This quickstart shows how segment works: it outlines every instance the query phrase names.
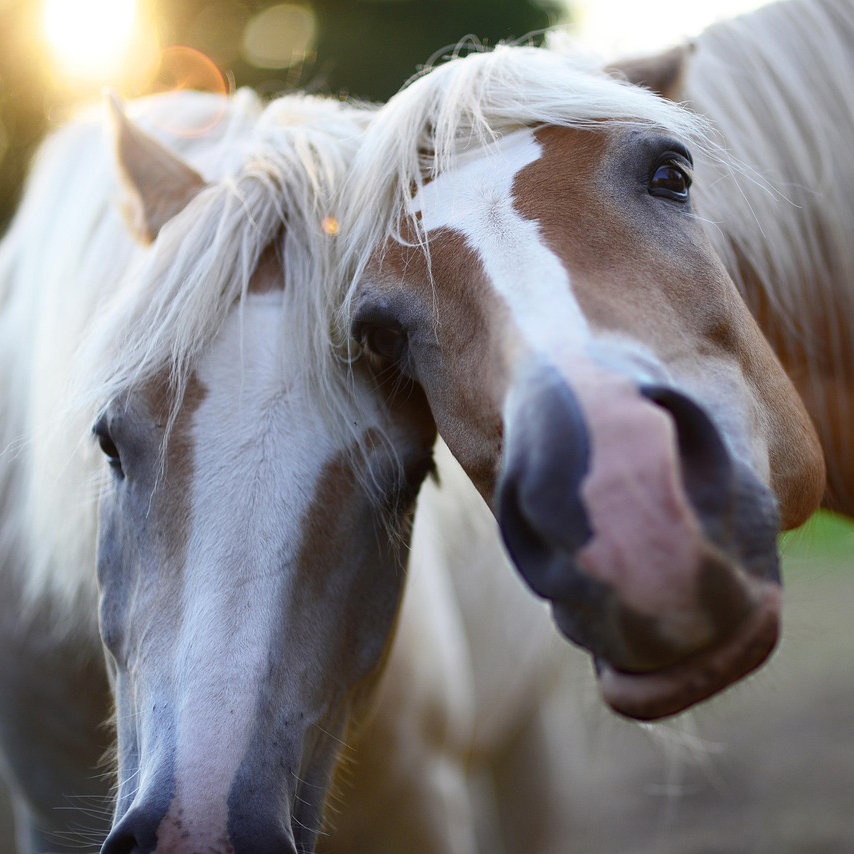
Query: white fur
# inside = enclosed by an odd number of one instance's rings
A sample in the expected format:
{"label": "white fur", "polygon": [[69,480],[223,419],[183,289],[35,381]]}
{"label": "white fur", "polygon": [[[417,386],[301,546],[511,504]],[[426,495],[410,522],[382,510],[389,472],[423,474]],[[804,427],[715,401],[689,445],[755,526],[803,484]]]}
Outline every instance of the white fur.
{"label": "white fur", "polygon": [[454,167],[423,187],[413,201],[413,209],[422,215],[421,224],[426,234],[438,228],[449,228],[461,233],[472,250],[477,253],[491,284],[507,306],[522,337],[533,352],[558,362],[582,349],[589,335],[588,325],[571,290],[568,270],[545,244],[537,224],[520,216],[514,206],[513,187],[516,174],[541,156],[542,148],[530,129],[520,129],[509,134],[486,151],[480,150],[462,160]]}
{"label": "white fur", "polygon": [[355,159],[342,210],[343,274],[353,282],[342,310],[346,316],[372,250],[400,233],[403,222],[412,226],[420,241],[426,243],[412,202],[423,186],[452,168],[463,153],[494,144],[511,131],[543,124],[600,129],[612,124],[663,128],[702,147],[704,120],[646,91],[621,83],[601,72],[589,61],[531,47],[499,46],[493,50],[474,53],[436,67],[396,95],[371,122]]}
{"label": "white fur", "polygon": [[[767,443],[753,421],[746,402],[752,399],[741,375],[731,366],[704,360],[701,370],[689,374],[683,369],[675,375],[648,347],[625,336],[591,329],[572,290],[570,274],[563,263],[545,243],[537,223],[523,218],[514,207],[513,186],[516,175],[540,157],[543,149],[530,129],[521,129],[504,136],[492,146],[463,153],[454,166],[421,188],[412,203],[427,240],[436,229],[450,229],[462,235],[482,264],[489,283],[508,308],[512,321],[533,358],[565,373],[584,395],[615,376],[630,378],[633,384],[674,382],[700,399],[712,402],[717,421],[732,453],[752,466],[762,478],[769,477]],[[508,431],[511,427],[509,415],[515,404],[508,397],[505,412]],[[525,359],[515,362],[524,370]],[[741,395],[732,394],[735,388],[743,390]]]}
{"label": "white fur", "polygon": [[176,654],[176,675],[184,699],[177,714],[176,795],[171,812],[184,811],[188,821],[203,815],[212,827],[225,827],[228,817],[227,797],[235,774],[251,738],[277,621],[281,621],[282,582],[289,589],[288,568],[295,563],[313,492],[325,462],[342,449],[336,448],[312,401],[312,390],[299,374],[299,362],[288,356],[288,343],[276,334],[281,322],[282,293],[248,296],[242,314],[231,312],[222,331],[199,363],[196,377],[207,392],[193,419],[194,467],[191,526],[183,584],[183,615]]}
{"label": "white fur", "polygon": [[[736,162],[755,164],[755,168],[733,171],[720,162],[698,157],[696,202],[699,213],[710,222],[709,236],[752,308],[762,299],[772,308],[785,336],[805,348],[803,371],[821,421],[848,424],[854,417],[848,396],[824,397],[828,376],[840,388],[854,387],[850,356],[850,323],[824,325],[823,318],[854,318],[854,255],[851,251],[854,186],[854,48],[854,3],[849,0],[787,0],[711,27],[699,37],[689,60],[683,95],[691,106],[709,118]],[[840,502],[854,500],[849,488],[838,478],[832,485]],[[738,272],[745,262],[757,275],[748,282],[739,282]],[[845,464],[852,450],[837,449]]]}
{"label": "white fur", "polygon": [[[754,414],[735,401],[733,389],[744,388],[743,380],[710,364],[702,377],[675,375],[648,348],[609,333],[592,333],[571,291],[570,274],[543,242],[536,224],[521,218],[512,206],[512,176],[538,156],[538,144],[531,129],[539,125],[582,127],[607,132],[613,126],[660,127],[689,143],[705,169],[734,176],[741,168],[707,137],[705,120],[674,103],[605,75],[592,61],[563,53],[565,46],[554,40],[556,50],[508,46],[450,61],[413,82],[380,110],[368,129],[353,168],[346,217],[344,264],[352,282],[344,309],[348,310],[370,254],[365,247],[381,252],[387,241],[399,239],[405,223],[430,257],[430,233],[443,226],[457,230],[478,253],[492,285],[506,303],[523,338],[538,356],[554,363],[572,364],[573,374],[585,373],[594,386],[602,369],[641,382],[674,382],[713,402],[732,452],[753,464],[760,476],[767,476],[767,449],[754,424]],[[759,182],[759,192],[768,193],[767,184]],[[716,183],[706,174],[705,184]]]}
{"label": "white fur", "polygon": [[579,371],[589,362],[607,371],[630,378],[637,383],[670,381],[670,372],[646,346],[630,338],[606,331],[592,331],[573,292],[570,274],[565,265],[544,242],[538,223],[521,217],[514,205],[513,188],[516,175],[542,155],[542,147],[529,128],[513,131],[489,147],[464,152],[453,167],[421,188],[413,201],[413,209],[428,240],[430,233],[446,227],[464,236],[468,246],[477,254],[491,285],[508,308],[519,333],[534,357],[562,369],[570,363]]}

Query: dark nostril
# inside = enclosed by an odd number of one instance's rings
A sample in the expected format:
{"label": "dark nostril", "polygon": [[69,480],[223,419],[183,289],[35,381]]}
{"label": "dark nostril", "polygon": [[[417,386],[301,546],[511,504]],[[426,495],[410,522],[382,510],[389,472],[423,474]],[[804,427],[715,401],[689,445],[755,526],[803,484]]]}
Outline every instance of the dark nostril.
{"label": "dark nostril", "polygon": [[734,470],[730,455],[717,428],[701,407],[681,392],[667,386],[647,385],[640,388],[643,395],[669,413],[673,419],[676,429],[683,483],[686,491],[701,519],[707,522],[724,514],[732,499],[734,488]]}
{"label": "dark nostril", "polygon": [[147,811],[139,809],[131,809],[121,820],[109,834],[102,847],[101,854],[150,854],[155,851],[157,844],[157,832],[162,816],[149,815]]}
{"label": "dark nostril", "polygon": [[555,569],[553,558],[556,552],[565,556],[574,554],[590,537],[592,532],[587,514],[581,500],[580,488],[589,466],[590,442],[581,407],[572,390],[556,371],[550,368],[540,370],[514,391],[506,425],[505,455],[496,493],[496,512],[505,544],[512,559],[535,592],[553,600],[557,595],[556,585],[566,584],[565,573]]}
{"label": "dark nostril", "polygon": [[505,458],[498,492],[506,492],[506,503],[499,494],[499,514],[504,503],[521,511],[545,537],[571,551],[580,547],[590,536],[589,525],[580,498],[580,485],[589,468],[590,440],[581,407],[571,388],[554,369],[542,369],[520,389],[516,390],[506,429]]}
{"label": "dark nostril", "polygon": [[[153,854],[157,848],[157,834],[160,824],[160,819],[131,811],[114,827],[101,848],[101,854]],[[201,846],[204,851],[218,852],[226,850],[235,854],[297,854],[297,850],[291,837],[280,828],[279,823],[275,822],[260,830],[253,828],[254,833],[241,835],[241,827],[229,827],[228,841],[223,842],[224,847],[211,848],[207,845]],[[186,833],[187,839],[180,847],[181,852],[194,852],[200,849]],[[304,850],[313,850],[313,846],[309,845]],[[171,852],[175,849],[171,846],[167,849]]]}
{"label": "dark nostril", "polygon": [[124,833],[117,835],[111,833],[108,837],[101,849],[101,854],[140,854],[154,849],[140,848],[132,834]]}
{"label": "dark nostril", "polygon": [[115,836],[111,833],[105,842],[101,850],[101,854],[137,854],[144,849],[140,849],[132,835],[126,834]]}

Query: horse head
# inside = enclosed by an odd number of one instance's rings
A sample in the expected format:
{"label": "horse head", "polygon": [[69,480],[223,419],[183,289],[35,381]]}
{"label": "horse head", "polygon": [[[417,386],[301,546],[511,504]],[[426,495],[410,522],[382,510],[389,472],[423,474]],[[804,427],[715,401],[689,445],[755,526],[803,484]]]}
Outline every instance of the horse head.
{"label": "horse head", "polygon": [[385,658],[401,596],[412,502],[429,465],[433,432],[414,397],[392,410],[359,371],[326,349],[332,320],[323,301],[330,290],[322,220],[350,141],[360,128],[335,104],[294,121],[291,141],[286,117],[268,121],[277,143],[266,140],[235,176],[211,183],[114,109],[131,229],[147,244],[136,275],[121,285],[96,337],[106,364],[99,387],[110,392],[92,430],[104,456],[98,555],[100,628],[116,702],[119,783],[115,822],[102,850],[106,854],[149,851],[273,852],[312,850],[340,746],[360,714]]}
{"label": "horse head", "polygon": [[603,697],[617,712],[649,720],[681,711],[758,667],[776,643],[780,610],[777,533],[805,521],[823,495],[824,467],[816,436],[799,398],[714,252],[691,200],[692,145],[707,145],[697,119],[679,107],[544,49],[506,47],[453,60],[421,77],[389,102],[368,131],[356,162],[354,199],[378,198],[350,239],[355,276],[350,298],[353,334],[378,370],[395,373],[424,390],[440,434],[495,511],[508,551],[533,591],[550,601],[559,630],[595,657]]}

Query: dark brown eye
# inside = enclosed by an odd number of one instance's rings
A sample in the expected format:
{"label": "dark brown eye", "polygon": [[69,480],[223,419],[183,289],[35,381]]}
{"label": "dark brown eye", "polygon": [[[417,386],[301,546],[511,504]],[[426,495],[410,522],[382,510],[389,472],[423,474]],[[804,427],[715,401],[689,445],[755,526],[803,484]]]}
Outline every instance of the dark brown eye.
{"label": "dark brown eye", "polygon": [[365,326],[361,331],[361,339],[364,346],[374,355],[388,362],[398,362],[403,354],[406,338],[402,330],[393,327],[375,326]]}
{"label": "dark brown eye", "polygon": [[689,197],[689,189],[691,185],[691,178],[685,167],[675,162],[668,162],[658,166],[651,176],[648,187],[651,195],[676,201],[683,202],[687,201]]}
{"label": "dark brown eye", "polygon": [[97,438],[100,449],[105,456],[108,464],[118,475],[123,476],[122,466],[119,451],[111,437],[104,419],[100,419],[93,429],[93,432]]}

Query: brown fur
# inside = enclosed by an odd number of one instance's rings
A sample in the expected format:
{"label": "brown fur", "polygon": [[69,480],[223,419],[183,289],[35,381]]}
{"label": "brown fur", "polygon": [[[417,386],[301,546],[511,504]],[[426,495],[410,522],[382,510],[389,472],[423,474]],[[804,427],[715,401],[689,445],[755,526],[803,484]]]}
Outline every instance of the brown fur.
{"label": "brown fur", "polygon": [[193,417],[207,395],[207,390],[195,374],[190,377],[175,418],[166,436],[165,431],[171,414],[175,408],[175,391],[170,385],[168,375],[164,374],[148,385],[143,394],[143,398],[156,425],[163,430],[166,443],[164,463],[164,480],[158,487],[162,492],[164,525],[170,529],[176,529],[175,547],[185,555],[190,529],[190,505],[191,485],[194,474],[192,432]]}
{"label": "brown fur", "polygon": [[684,79],[687,61],[694,49],[690,43],[669,49],[662,53],[651,56],[624,60],[606,67],[606,71],[633,84],[641,86],[672,100],[678,100]]}
{"label": "brown fur", "polygon": [[[505,360],[501,357],[503,341],[489,337],[502,325],[494,320],[505,311],[487,285],[481,262],[459,234],[441,229],[431,235],[431,264],[428,270],[427,260],[420,249],[391,243],[368,274],[376,281],[377,292],[382,293],[385,281],[392,287],[404,276],[412,286],[411,294],[419,312],[431,320],[438,346],[433,347],[434,356],[441,357],[442,352],[455,352],[455,383],[453,389],[434,385],[440,371],[431,371],[429,377],[421,378],[429,398],[442,402],[433,412],[439,431],[484,497],[491,499],[501,453],[502,424],[496,413],[503,395]],[[472,341],[486,341],[485,351],[470,345]],[[443,286],[433,289],[431,274]]]}
{"label": "brown fur", "polygon": [[284,269],[280,251],[281,235],[272,241],[263,252],[259,260],[258,265],[251,278],[248,289],[250,293],[257,294],[270,292],[284,289]]}
{"label": "brown fur", "polygon": [[851,321],[841,313],[829,314],[817,306],[807,306],[807,311],[798,317],[798,326],[793,330],[769,302],[766,289],[747,260],[736,253],[739,263],[736,279],[756,320],[798,391],[816,428],[827,459],[827,491],[823,500],[825,506],[848,515],[854,515],[851,486],[854,482],[854,460],[850,452],[850,427],[845,414],[854,411],[854,391],[842,380],[854,372],[854,352],[845,352],[841,363],[830,342],[848,339],[847,326]]}
{"label": "brown fur", "polygon": [[[769,285],[760,279],[733,239],[733,257],[736,261],[729,270],[760,327],[798,391],[817,431],[827,460],[827,491],[822,502],[828,507],[854,516],[854,461],[851,457],[846,414],[854,411],[854,396],[847,381],[854,371],[854,355],[844,352],[842,364],[831,343],[848,340],[848,318],[841,313],[828,313],[822,300],[818,299],[805,304],[804,311],[795,318],[785,317],[768,297]],[[694,50],[693,45],[684,45],[652,57],[618,62],[607,70],[672,100],[691,100],[684,83]],[[809,428],[804,428],[802,438],[789,443],[788,453],[797,455],[811,446]],[[776,485],[797,495],[801,487],[794,478],[787,486]],[[810,495],[819,485],[814,480],[806,490]],[[833,258],[832,252],[825,252],[826,257]]]}

